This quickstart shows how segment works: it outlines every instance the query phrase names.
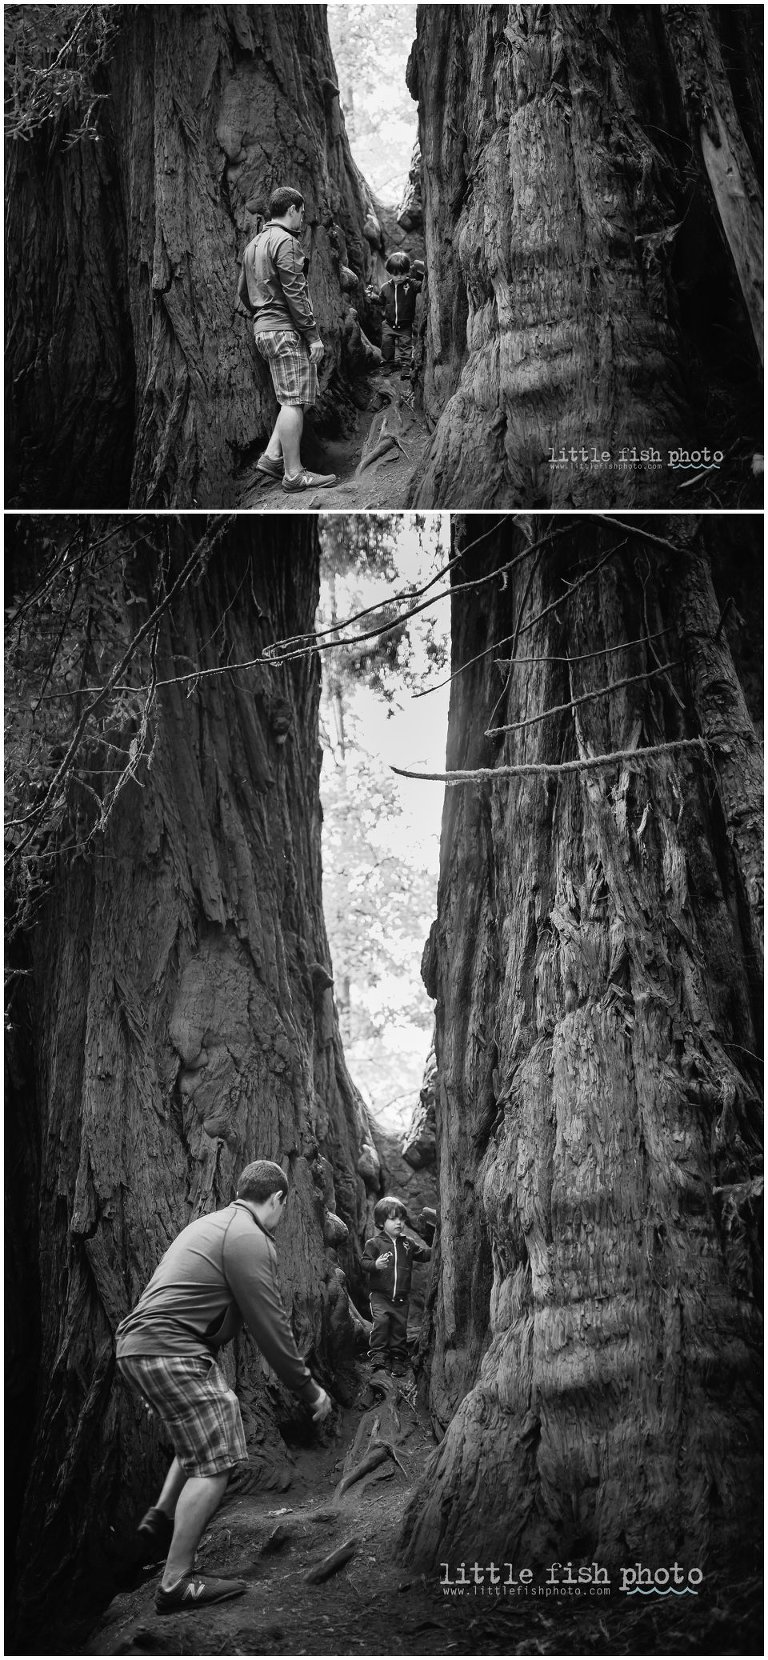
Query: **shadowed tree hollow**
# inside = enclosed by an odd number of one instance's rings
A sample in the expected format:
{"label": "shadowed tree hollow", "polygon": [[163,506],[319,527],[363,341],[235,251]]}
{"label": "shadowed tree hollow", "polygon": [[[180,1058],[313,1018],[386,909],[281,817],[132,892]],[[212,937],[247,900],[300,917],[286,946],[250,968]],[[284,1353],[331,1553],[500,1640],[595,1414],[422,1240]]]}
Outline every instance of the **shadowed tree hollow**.
{"label": "shadowed tree hollow", "polygon": [[[716,519],[687,530],[679,520],[612,521],[588,518],[506,520],[481,538],[471,520],[456,521],[454,551],[468,550],[452,574],[452,694],[439,894],[423,975],[437,1002],[437,1148],[442,1230],[428,1345],[431,1412],[445,1435],[410,1506],[405,1537],[409,1558],[423,1565],[474,1560],[684,1563],[714,1572],[746,1566],[760,1500],[759,1461],[762,939],[762,755],[749,705],[761,716],[761,521]],[[632,751],[701,737],[707,743],[632,758]],[[562,767],[624,750],[624,760],[567,771]]]}

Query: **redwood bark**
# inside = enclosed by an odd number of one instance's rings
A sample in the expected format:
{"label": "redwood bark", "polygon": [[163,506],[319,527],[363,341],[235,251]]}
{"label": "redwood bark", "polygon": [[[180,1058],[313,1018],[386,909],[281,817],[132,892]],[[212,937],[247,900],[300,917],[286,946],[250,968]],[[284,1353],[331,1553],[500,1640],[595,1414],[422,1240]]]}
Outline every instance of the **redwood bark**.
{"label": "redwood bark", "polygon": [[6,504],[38,507],[128,504],[130,489],[135,373],[128,295],[127,238],[109,108],[103,106],[101,141],[84,140],[75,147],[62,148],[65,129],[36,141],[11,144],[7,170],[6,381]]}
{"label": "redwood bark", "polygon": [[[589,772],[508,778],[447,789],[437,915],[425,977],[437,1000],[438,1150],[441,1232],[430,1399],[435,1419],[448,1427],[405,1518],[404,1548],[421,1565],[477,1560],[687,1563],[715,1573],[747,1568],[759,1502],[758,1246],[761,1000],[751,916],[760,835],[751,807],[734,820],[729,725],[737,726],[751,777],[760,756],[708,581],[719,521],[702,529],[693,554],[671,520],[614,525],[583,518],[503,577],[462,593],[460,583],[498,571],[559,520],[503,523],[455,567],[449,769],[545,764],[709,732],[713,762],[683,752]],[[717,736],[710,709],[715,686],[700,664],[716,652],[725,705]],[[740,562],[759,573],[760,521],[747,521]],[[630,677],[638,679],[571,710],[569,699]],[[454,551],[476,540],[466,521],[458,521]],[[672,538],[668,551],[642,537],[650,525]],[[582,587],[573,585],[611,549],[611,557]],[[491,727],[528,723],[506,735],[488,736]],[[493,1279],[485,1292],[478,1275],[484,1260]],[[531,725],[541,712],[565,704],[565,711]]]}
{"label": "redwood bark", "polygon": [[[370,1137],[365,1110],[345,1070],[328,976],[318,971],[329,959],[321,907],[317,659],[278,669],[261,666],[160,688],[154,758],[121,793],[96,854],[63,857],[26,948],[30,973],[17,997],[11,1042],[20,1087],[31,1070],[35,1085],[15,1106],[14,1157],[30,1178],[9,1196],[11,1231],[29,1245],[29,1213],[38,1218],[18,1294],[26,1297],[28,1336],[19,1345],[16,1396],[30,1398],[32,1453],[18,1527],[20,1631],[27,1642],[46,1625],[54,1640],[80,1597],[85,1608],[103,1588],[109,1529],[125,1532],[154,1495],[168,1451],[114,1374],[114,1327],[132,1307],[168,1243],[190,1218],[230,1202],[239,1170],[256,1156],[278,1159],[289,1174],[290,1192],[279,1248],[281,1278],[297,1341],[312,1368],[342,1400],[347,1395],[355,1334],[342,1269],[355,1276],[367,1191],[356,1165]],[[258,657],[268,640],[311,629],[318,593],[318,544],[312,523],[235,519],[198,584],[183,591],[163,625],[157,656],[158,679]],[[291,1462],[278,1428],[302,1412],[266,1369],[250,1339],[242,1338],[223,1364],[242,1401],[252,1479],[261,1486],[289,1484]],[[140,622],[148,599],[147,570],[158,555],[147,546],[127,568],[135,598],[115,587],[115,606],[131,603]],[[199,535],[200,521],[177,520],[169,530],[171,575]],[[324,1243],[329,1209],[344,1221],[350,1237],[335,1250]],[[13,1324],[21,1333],[26,1320],[11,1295]],[[39,1357],[29,1353],[39,1323]]]}
{"label": "redwood bark", "polygon": [[[411,486],[411,505],[422,507],[676,505],[681,476],[668,468],[669,449],[728,448],[729,433],[750,431],[759,450],[759,364],[707,181],[689,174],[690,87],[676,71],[665,8],[652,6],[476,6],[420,7],[409,85],[419,101],[428,282],[424,407],[437,427],[427,459]],[[749,251],[749,293],[753,296],[758,199],[751,192],[737,235]],[[727,74],[723,71],[721,103],[745,168],[748,153]],[[718,60],[716,8],[687,7]],[[746,69],[746,57],[728,48],[733,81]],[[629,452],[658,451],[662,465],[642,465]],[[740,486],[750,489],[748,468],[741,466]],[[571,447],[597,458],[570,457]]]}
{"label": "redwood bark", "polygon": [[[358,274],[360,297],[372,258],[364,236],[366,201],[342,123],[324,12],[316,6],[126,6],[103,77],[110,96],[99,117],[98,144],[87,138],[66,152],[46,127],[32,143],[11,148],[9,183],[11,266],[8,302],[12,321],[10,436],[14,464],[13,503],[38,506],[228,506],[237,500],[240,475],[271,429],[277,410],[267,368],[257,356],[249,322],[233,313],[239,260],[275,185],[291,182],[305,194],[311,295],[326,348],[317,420],[339,424],[345,413],[346,338],[351,337],[350,296],[341,286],[342,266]],[[65,288],[56,278],[61,266],[69,277]]]}
{"label": "redwood bark", "polygon": [[764,229],[762,192],[717,38],[709,17],[701,8],[673,5],[666,8],[666,28],[681,88],[691,135],[710,184],[716,209],[732,256],[761,361],[763,357],[763,251]]}

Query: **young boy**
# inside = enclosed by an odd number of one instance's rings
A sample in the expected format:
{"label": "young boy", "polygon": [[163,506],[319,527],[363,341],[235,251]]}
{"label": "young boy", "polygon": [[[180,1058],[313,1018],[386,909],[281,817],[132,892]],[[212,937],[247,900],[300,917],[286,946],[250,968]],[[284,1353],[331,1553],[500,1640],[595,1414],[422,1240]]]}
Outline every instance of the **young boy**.
{"label": "young boy", "polygon": [[413,354],[413,325],[416,300],[421,287],[411,279],[411,264],[408,255],[396,251],[386,260],[386,267],[391,279],[383,285],[378,295],[373,297],[384,309],[381,347],[385,373],[389,373],[399,352],[402,379],[410,378]]}
{"label": "young boy", "polygon": [[365,1244],[361,1267],[369,1283],[373,1327],[369,1342],[369,1358],[375,1364],[401,1377],[408,1357],[406,1340],[408,1308],[413,1262],[429,1260],[431,1247],[406,1235],[406,1208],[403,1202],[391,1195],[378,1201],[374,1210],[374,1222],[379,1231]]}

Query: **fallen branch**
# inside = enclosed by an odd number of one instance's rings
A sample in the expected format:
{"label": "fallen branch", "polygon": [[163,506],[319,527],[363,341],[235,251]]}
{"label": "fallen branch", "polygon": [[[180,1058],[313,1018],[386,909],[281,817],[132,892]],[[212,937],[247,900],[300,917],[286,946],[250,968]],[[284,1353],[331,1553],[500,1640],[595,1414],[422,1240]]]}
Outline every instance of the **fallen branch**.
{"label": "fallen branch", "polygon": [[384,1444],[380,1443],[371,1448],[356,1467],[346,1476],[342,1478],[336,1490],[335,1496],[339,1499],[354,1484],[386,1460],[389,1449]]}
{"label": "fallen branch", "polygon": [[[449,787],[477,781],[483,782],[519,776],[555,775],[611,765],[624,760],[638,761],[659,754],[682,750],[700,750],[706,757],[709,745],[703,738],[697,737],[631,749],[621,750],[608,754],[559,763],[535,763],[447,772],[423,773],[392,766],[391,770],[400,776],[429,781],[445,782]],[[723,737],[738,734],[722,733]]]}
{"label": "fallen branch", "polygon": [[389,1442],[381,1443],[397,1464],[406,1478],[409,1481],[409,1474],[394,1448]]}
{"label": "fallen branch", "polygon": [[357,1551],[357,1542],[355,1538],[350,1538],[334,1551],[327,1556],[315,1567],[307,1572],[304,1577],[306,1583],[320,1583],[339,1571],[351,1558]]}
{"label": "fallen branch", "polygon": [[363,472],[392,448],[398,442],[393,436],[389,435],[376,445],[368,455],[362,458],[356,470],[356,476],[360,476]]}
{"label": "fallen branch", "polygon": [[612,683],[585,693],[558,706],[553,706],[525,720],[486,729],[485,736],[494,736],[523,729],[539,723],[551,716],[566,712],[576,706],[608,694],[637,682],[643,681],[669,669],[681,666],[681,660],[675,660],[635,675],[620,679]]}

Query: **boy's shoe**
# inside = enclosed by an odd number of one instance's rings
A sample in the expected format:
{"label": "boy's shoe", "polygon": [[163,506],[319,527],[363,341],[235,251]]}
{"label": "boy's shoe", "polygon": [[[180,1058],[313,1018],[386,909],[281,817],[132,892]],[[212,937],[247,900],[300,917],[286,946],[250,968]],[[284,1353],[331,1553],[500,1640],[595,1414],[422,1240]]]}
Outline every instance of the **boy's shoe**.
{"label": "boy's shoe", "polygon": [[173,1520],[156,1507],[150,1507],[139,1523],[131,1550],[131,1564],[137,1567],[163,1561],[167,1557],[173,1535],[174,1525]]}
{"label": "boy's shoe", "polygon": [[284,465],[282,460],[274,460],[264,452],[258,459],[256,463],[256,470],[277,481],[282,480],[284,473]]}
{"label": "boy's shoe", "polygon": [[183,1576],[169,1591],[159,1587],[155,1595],[155,1606],[158,1614],[167,1614],[179,1611],[193,1610],[200,1605],[215,1603],[231,1599],[245,1593],[247,1586],[245,1581],[238,1579],[228,1579],[202,1574],[193,1573]]}
{"label": "boy's shoe", "polygon": [[283,477],[282,484],[283,490],[289,493],[299,492],[316,488],[333,486],[337,481],[337,474],[323,475],[303,469],[296,475],[290,478],[286,473]]}

